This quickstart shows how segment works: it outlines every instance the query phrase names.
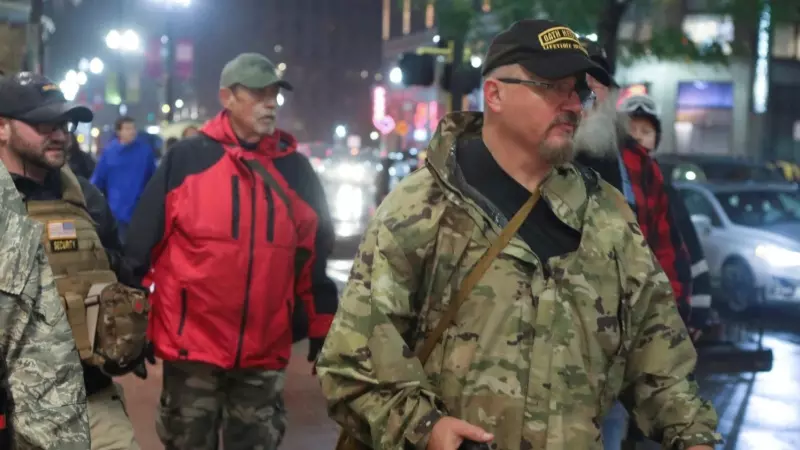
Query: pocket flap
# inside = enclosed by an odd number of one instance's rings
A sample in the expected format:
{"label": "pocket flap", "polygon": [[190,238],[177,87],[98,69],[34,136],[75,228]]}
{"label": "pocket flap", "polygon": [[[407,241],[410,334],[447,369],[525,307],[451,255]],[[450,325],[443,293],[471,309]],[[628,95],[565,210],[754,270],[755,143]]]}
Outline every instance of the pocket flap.
{"label": "pocket flap", "polygon": [[38,247],[40,244],[43,231],[43,226],[37,222],[27,217],[8,210],[0,211],[0,291],[4,292],[13,296],[19,296],[28,282],[31,272],[35,268]]}

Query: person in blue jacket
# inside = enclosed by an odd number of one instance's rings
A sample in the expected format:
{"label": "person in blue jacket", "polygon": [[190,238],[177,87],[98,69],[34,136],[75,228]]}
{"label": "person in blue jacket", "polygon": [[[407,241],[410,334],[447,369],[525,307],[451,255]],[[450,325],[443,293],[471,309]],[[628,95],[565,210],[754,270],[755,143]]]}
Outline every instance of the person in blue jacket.
{"label": "person in blue jacket", "polygon": [[118,225],[120,240],[124,242],[128,227],[135,207],[147,183],[154,173],[156,166],[156,158],[150,143],[137,133],[135,121],[131,117],[123,116],[118,119],[115,124],[116,138],[110,142],[101,155],[91,179],[92,183],[105,195]]}

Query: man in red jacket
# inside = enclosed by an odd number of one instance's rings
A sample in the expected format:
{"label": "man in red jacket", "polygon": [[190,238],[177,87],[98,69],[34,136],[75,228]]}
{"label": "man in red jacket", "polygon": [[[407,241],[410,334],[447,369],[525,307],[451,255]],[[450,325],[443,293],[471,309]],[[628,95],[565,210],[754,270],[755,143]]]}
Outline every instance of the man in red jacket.
{"label": "man in red jacket", "polygon": [[228,63],[222,70],[220,96],[224,111],[204,125],[199,135],[181,140],[168,152],[143,194],[132,219],[125,253],[134,261],[138,277],[147,276],[153,282],[152,311],[148,332],[157,356],[164,360],[164,380],[157,429],[166,450],[216,450],[219,427],[222,431],[225,450],[277,449],[287,425],[282,390],[293,341],[292,320],[296,308],[303,307],[308,319],[309,361],[313,361],[327,333],[337,305],[336,285],[326,276],[326,263],[335,239],[322,187],[308,160],[296,151],[296,140],[276,126],[277,98],[280,90],[293,88],[279,76],[272,62],[260,54],[245,53]]}

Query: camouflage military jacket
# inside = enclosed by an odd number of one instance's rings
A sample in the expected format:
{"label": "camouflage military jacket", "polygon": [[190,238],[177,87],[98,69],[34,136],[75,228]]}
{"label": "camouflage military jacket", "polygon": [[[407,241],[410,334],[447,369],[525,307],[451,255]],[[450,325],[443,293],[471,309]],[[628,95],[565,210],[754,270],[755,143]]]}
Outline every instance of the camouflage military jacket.
{"label": "camouflage military jacket", "polygon": [[0,352],[4,374],[0,382],[11,398],[11,404],[1,405],[8,416],[13,450],[89,450],[90,443],[86,399],[81,366],[67,319],[54,285],[53,277],[41,245],[42,226],[26,216],[25,208],[5,167],[0,162]]}
{"label": "camouflage military jacket", "polygon": [[641,429],[671,449],[718,441],[715,412],[710,404],[698,398],[695,384],[688,380],[697,356],[676,309],[667,277],[653,258],[622,195],[589,171],[569,165],[552,170],[540,186],[542,197],[560,220],[583,234],[578,251],[542,262],[519,237],[513,239],[472,291],[424,367],[412,352],[436,325],[461,282],[499,234],[507,219],[486,211],[485,200],[464,182],[455,162],[456,142],[465,137],[480,138],[481,116],[463,113],[445,117],[429,147],[427,166],[408,177],[384,200],[367,230],[317,366],[331,416],[349,432],[378,449],[425,448],[432,424],[442,415],[458,416],[495,434],[496,450],[601,450],[600,421],[621,392]]}

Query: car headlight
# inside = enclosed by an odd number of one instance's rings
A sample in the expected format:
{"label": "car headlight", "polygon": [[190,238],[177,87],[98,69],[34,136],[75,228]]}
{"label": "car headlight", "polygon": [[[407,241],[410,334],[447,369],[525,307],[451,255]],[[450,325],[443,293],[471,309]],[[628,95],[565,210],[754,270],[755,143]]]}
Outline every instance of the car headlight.
{"label": "car headlight", "polygon": [[776,267],[789,267],[800,266],[800,252],[793,251],[770,244],[764,244],[762,245],[758,245],[755,250],[755,255],[769,264]]}
{"label": "car headlight", "polygon": [[366,176],[366,170],[363,165],[343,163],[337,167],[336,172],[341,179],[346,180],[353,182],[360,182],[365,180]]}
{"label": "car headlight", "polygon": [[351,220],[355,221],[360,219],[364,212],[364,205],[363,190],[358,187],[350,185],[341,185],[337,191],[334,200],[334,215],[336,219],[344,221]]}

